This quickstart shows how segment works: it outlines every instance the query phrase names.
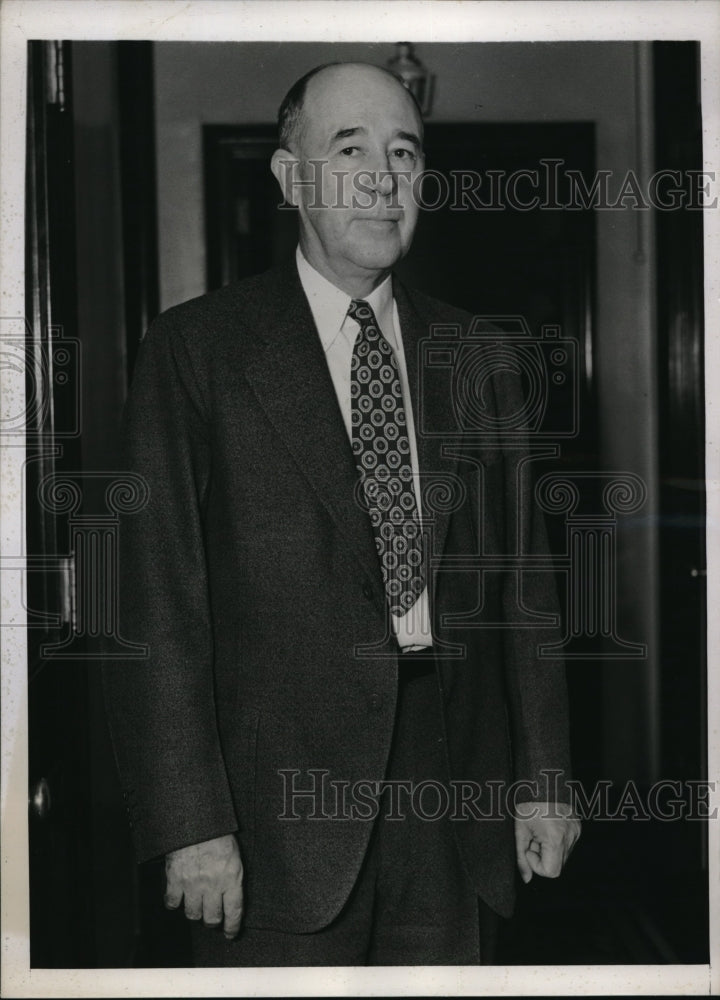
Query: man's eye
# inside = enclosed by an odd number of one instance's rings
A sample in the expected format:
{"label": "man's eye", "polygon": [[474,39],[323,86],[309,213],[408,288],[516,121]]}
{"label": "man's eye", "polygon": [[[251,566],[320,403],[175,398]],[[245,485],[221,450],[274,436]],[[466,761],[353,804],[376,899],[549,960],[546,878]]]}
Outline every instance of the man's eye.
{"label": "man's eye", "polygon": [[416,154],[414,150],[402,148],[399,148],[393,151],[393,156],[400,159],[409,159],[416,160]]}
{"label": "man's eye", "polygon": [[348,146],[340,150],[341,155],[350,156],[354,154],[354,153],[358,151],[358,147],[354,146]]}

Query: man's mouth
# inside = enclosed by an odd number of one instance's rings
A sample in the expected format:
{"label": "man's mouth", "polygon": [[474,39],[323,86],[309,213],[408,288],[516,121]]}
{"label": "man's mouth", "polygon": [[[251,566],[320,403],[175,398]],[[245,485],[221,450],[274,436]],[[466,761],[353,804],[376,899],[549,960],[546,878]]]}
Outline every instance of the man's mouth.
{"label": "man's mouth", "polygon": [[396,223],[400,222],[403,216],[402,212],[397,213],[391,213],[380,215],[364,215],[358,216],[355,218],[359,221],[374,223]]}

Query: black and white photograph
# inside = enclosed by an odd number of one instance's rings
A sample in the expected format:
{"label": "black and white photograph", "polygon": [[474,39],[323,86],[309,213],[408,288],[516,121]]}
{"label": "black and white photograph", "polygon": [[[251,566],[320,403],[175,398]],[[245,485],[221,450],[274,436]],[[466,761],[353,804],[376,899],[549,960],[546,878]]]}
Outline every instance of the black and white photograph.
{"label": "black and white photograph", "polygon": [[712,2],[234,2],[6,0],[0,9],[2,248],[0,275],[2,688],[2,991],[4,996],[588,995],[717,993],[720,867],[717,642],[718,327],[720,7]]}

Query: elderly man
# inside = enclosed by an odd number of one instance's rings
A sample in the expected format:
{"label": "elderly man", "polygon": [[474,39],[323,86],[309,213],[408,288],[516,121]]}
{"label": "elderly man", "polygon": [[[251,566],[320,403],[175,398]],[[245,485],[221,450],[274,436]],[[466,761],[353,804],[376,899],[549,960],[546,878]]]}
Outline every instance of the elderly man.
{"label": "elderly man", "polygon": [[[512,914],[515,876],[558,875],[580,829],[561,800],[569,766],[563,665],[537,656],[538,644],[556,639],[552,628],[513,627],[518,574],[458,568],[458,558],[514,551],[532,557],[546,552],[543,528],[522,475],[517,440],[510,452],[490,433],[464,451],[435,432],[454,426],[452,393],[423,387],[421,346],[438,327],[466,330],[471,317],[403,286],[391,271],[412,244],[423,161],[421,117],[411,96],[390,73],[363,63],[319,66],[295,84],[279,109],[280,145],[271,166],[286,199],[299,209],[300,239],[295,261],[170,310],[154,323],[143,344],[125,418],[126,463],[148,481],[150,502],[121,525],[121,620],[124,633],[149,647],[146,661],[106,665],[105,685],[114,743],[140,860],[166,856],[166,906],[181,906],[194,924],[195,963],[202,965],[472,964],[491,961],[495,916]],[[523,409],[516,379],[506,371],[490,373],[484,399],[498,421]],[[547,623],[556,609],[547,573],[522,573],[523,603]],[[515,782],[517,810],[493,794]],[[433,484],[451,491],[455,503],[433,503]]]}

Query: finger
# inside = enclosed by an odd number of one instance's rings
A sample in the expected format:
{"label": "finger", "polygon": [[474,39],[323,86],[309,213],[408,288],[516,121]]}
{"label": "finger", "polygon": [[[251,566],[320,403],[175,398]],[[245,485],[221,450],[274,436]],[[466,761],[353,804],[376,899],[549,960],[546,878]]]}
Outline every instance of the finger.
{"label": "finger", "polygon": [[528,861],[536,872],[544,877],[555,878],[559,876],[562,870],[563,862],[563,853],[561,849],[556,846],[545,845],[539,855],[530,855]]}
{"label": "finger", "polygon": [[527,884],[532,878],[533,872],[526,859],[525,854],[530,842],[531,837],[526,823],[516,819],[515,828],[516,862],[523,882]]}
{"label": "finger", "polygon": [[243,892],[242,877],[240,877],[234,886],[226,891],[223,895],[224,923],[224,933],[227,939],[233,938],[238,934],[241,924],[243,909]]}
{"label": "finger", "polygon": [[516,858],[519,872],[524,883],[529,883],[533,876],[533,869],[528,857],[529,852],[522,850],[518,850],[516,853]]}
{"label": "finger", "polygon": [[540,856],[532,852],[528,851],[526,855],[526,863],[533,873],[543,877],[547,877]]}
{"label": "finger", "polygon": [[202,904],[202,918],[205,925],[211,927],[219,926],[222,922],[223,916],[223,910],[222,897],[219,892],[207,892],[203,895]]}
{"label": "finger", "polygon": [[198,893],[194,891],[190,892],[186,891],[185,896],[185,904],[184,909],[185,915],[189,920],[198,921],[202,918],[203,909],[202,900],[202,896]]}
{"label": "finger", "polygon": [[173,874],[171,870],[168,870],[167,873],[165,895],[164,893],[164,904],[167,909],[175,909],[179,907],[183,898],[183,890],[181,882]]}
{"label": "finger", "polygon": [[168,888],[164,895],[164,904],[167,909],[177,909],[180,905],[182,901],[183,895],[182,891],[178,890],[171,890]]}

